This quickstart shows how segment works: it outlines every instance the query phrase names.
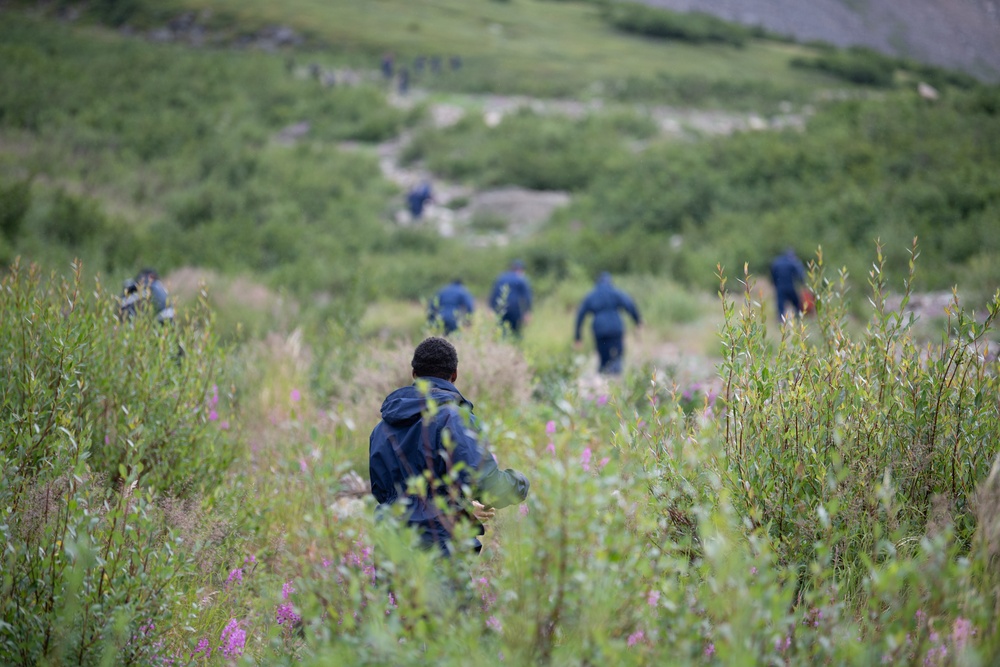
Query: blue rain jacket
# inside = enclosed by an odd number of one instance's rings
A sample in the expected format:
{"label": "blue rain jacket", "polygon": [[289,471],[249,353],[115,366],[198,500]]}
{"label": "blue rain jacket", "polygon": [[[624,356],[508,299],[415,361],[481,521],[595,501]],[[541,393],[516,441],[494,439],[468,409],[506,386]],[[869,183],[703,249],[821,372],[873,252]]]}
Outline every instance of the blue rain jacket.
{"label": "blue rain jacket", "polygon": [[574,339],[578,341],[581,339],[581,328],[585,317],[589,314],[593,315],[592,328],[595,338],[602,338],[616,336],[621,336],[624,332],[624,323],[618,311],[624,310],[631,316],[637,325],[641,324],[641,318],[638,310],[633,300],[624,292],[614,287],[609,275],[603,273],[598,280],[594,288],[585,298],[578,309],[575,326]]}
{"label": "blue rain jacket", "polygon": [[475,305],[473,297],[466,287],[459,282],[453,282],[440,290],[434,299],[430,302],[428,310],[428,318],[432,323],[440,319],[443,325],[446,334],[456,330],[461,324],[463,319],[474,312]]}
{"label": "blue rain jacket", "polygon": [[[477,525],[481,535],[484,529],[470,513],[465,490],[484,505],[499,508],[521,502],[528,496],[529,483],[522,474],[511,469],[501,471],[494,457],[480,440],[478,424],[472,412],[473,407],[451,382],[438,378],[421,378],[413,385],[397,389],[386,397],[381,409],[382,419],[370,435],[370,474],[372,493],[382,509],[399,502],[405,503],[408,524],[417,528],[426,547],[436,544],[448,555],[455,522],[463,517]],[[429,477],[425,493],[407,493],[407,480],[425,475]],[[434,409],[428,408],[428,398],[436,405]],[[419,388],[424,382],[428,390],[426,394]],[[477,539],[475,549],[482,548]]]}
{"label": "blue rain jacket", "polygon": [[525,314],[532,310],[532,292],[530,284],[524,275],[516,271],[507,271],[499,276],[493,286],[490,297],[490,307],[505,320],[512,323],[519,323]]}

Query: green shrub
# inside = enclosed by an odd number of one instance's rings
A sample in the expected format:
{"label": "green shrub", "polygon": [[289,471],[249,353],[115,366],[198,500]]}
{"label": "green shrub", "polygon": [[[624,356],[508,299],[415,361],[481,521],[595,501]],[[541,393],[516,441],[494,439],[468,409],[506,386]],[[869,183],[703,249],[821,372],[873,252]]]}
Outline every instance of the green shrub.
{"label": "green shrub", "polygon": [[895,59],[863,47],[853,47],[845,52],[840,50],[809,58],[793,58],[790,63],[794,67],[818,70],[856,84],[878,87],[890,87],[893,83],[898,64]]}
{"label": "green shrub", "polygon": [[17,473],[32,477],[59,451],[62,436],[74,438],[90,470],[113,486],[122,474],[142,464],[143,473],[139,480],[144,489],[186,495],[214,488],[233,455],[221,442],[223,434],[218,425],[218,385],[224,385],[219,351],[214,345],[210,319],[201,312],[194,321],[181,317],[175,326],[160,325],[151,318],[139,317],[125,323],[117,323],[115,298],[99,288],[90,292],[81,283],[80,268],[71,280],[43,280],[36,266],[25,270],[16,263],[4,280],[2,358],[3,372],[11,381],[2,389],[4,404],[10,406],[3,451],[18,461]]}
{"label": "green shrub", "polygon": [[[970,549],[977,523],[974,496],[998,454],[990,436],[1000,419],[996,404],[988,397],[997,395],[1000,385],[979,352],[1000,309],[997,301],[983,323],[965,314],[955,303],[949,311],[947,334],[938,345],[924,348],[909,333],[913,320],[887,308],[883,257],[880,249],[871,274],[873,310],[866,331],[856,338],[848,332],[844,300],[845,280],[826,276],[821,255],[810,284],[817,296],[817,323],[783,327],[780,345],[772,352],[765,335],[769,309],[754,307],[751,288],[741,306],[726,299],[723,334],[726,357],[719,371],[725,381],[727,475],[740,483],[733,491],[747,520],[775,536],[782,559],[801,564],[815,557],[814,546],[822,540],[838,555],[836,565],[845,581],[857,587],[868,562],[879,562],[886,557],[884,540],[893,535],[922,535],[952,524],[961,549]],[[821,506],[828,514],[821,524],[803,520],[805,513]],[[904,287],[903,305],[908,301],[912,272]]]}
{"label": "green shrub", "polygon": [[694,43],[716,42],[741,47],[745,45],[750,35],[749,29],[702,12],[683,13],[630,1],[615,1],[604,4],[602,13],[605,19],[614,27],[624,32],[659,38],[676,39]]}
{"label": "green shrub", "polygon": [[126,325],[115,322],[115,301],[98,286],[94,292],[83,286],[78,264],[73,278],[44,280],[36,267],[25,269],[16,263],[3,281],[0,302],[0,368],[7,379],[0,391],[0,402],[6,407],[0,422],[0,493],[3,577],[0,581],[0,661],[6,664],[150,664],[167,657],[162,630],[183,618],[179,604],[195,565],[196,544],[173,532],[159,502],[164,491],[192,497],[214,488],[232,457],[232,449],[223,447],[211,383],[221,381],[219,359],[209,329],[180,324],[165,328],[141,316]]}
{"label": "green shrub", "polygon": [[9,241],[16,239],[20,232],[23,221],[31,205],[32,199],[31,178],[6,185],[0,184],[0,233]]}

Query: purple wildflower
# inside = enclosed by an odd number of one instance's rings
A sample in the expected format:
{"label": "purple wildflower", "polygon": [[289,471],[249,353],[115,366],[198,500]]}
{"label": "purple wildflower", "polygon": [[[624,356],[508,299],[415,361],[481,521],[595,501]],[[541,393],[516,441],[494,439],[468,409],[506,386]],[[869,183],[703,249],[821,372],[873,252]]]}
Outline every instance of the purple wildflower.
{"label": "purple wildflower", "polygon": [[500,621],[495,616],[491,615],[486,622],[487,627],[493,630],[498,633],[502,633],[502,626]]}
{"label": "purple wildflower", "polygon": [[598,466],[598,471],[603,470],[603,468],[607,466],[607,465],[610,461],[610,457],[604,457],[599,461]]}
{"label": "purple wildflower", "polygon": [[976,634],[975,630],[972,625],[971,621],[962,617],[958,617],[953,624],[952,639],[955,646],[959,652],[963,650],[970,638]]}
{"label": "purple wildflower", "polygon": [[276,613],[276,619],[278,624],[283,625],[287,627],[291,627],[297,624],[301,621],[301,617],[295,613],[293,606],[289,603],[284,603],[277,606]]}
{"label": "purple wildflower", "polygon": [[213,408],[214,409],[211,409],[208,415],[208,420],[211,421],[217,421],[219,418],[218,412]]}
{"label": "purple wildflower", "polygon": [[254,554],[250,554],[245,557],[245,564],[250,565],[252,565],[256,563],[256,559]]}
{"label": "purple wildflower", "polygon": [[210,642],[207,638],[202,638],[198,643],[195,649],[190,656],[192,659],[200,655],[204,655],[205,658],[209,658],[212,652],[212,648]]}
{"label": "purple wildflower", "polygon": [[239,626],[239,622],[235,619],[231,619],[222,631],[220,638],[222,652],[225,657],[238,657],[242,655],[244,649],[246,638],[246,632]]}
{"label": "purple wildflower", "polygon": [[550,454],[554,456],[556,452],[555,443],[550,441],[547,446],[546,451],[550,453]]}
{"label": "purple wildflower", "polygon": [[299,390],[297,389],[292,389],[290,393],[290,397],[293,402],[297,402],[301,399],[301,395]]}
{"label": "purple wildflower", "polygon": [[226,583],[228,584],[242,582],[244,573],[242,568],[234,568],[229,574]]}
{"label": "purple wildflower", "polygon": [[551,436],[555,434],[556,430],[556,425],[554,421],[551,420],[546,423],[546,433]]}
{"label": "purple wildflower", "polygon": [[588,447],[584,449],[581,455],[581,464],[584,471],[590,471],[590,463],[592,455],[592,450]]}
{"label": "purple wildflower", "polygon": [[519,511],[522,517],[523,516],[527,516],[529,513],[529,509],[528,504],[524,503],[519,506]]}
{"label": "purple wildflower", "polygon": [[293,582],[289,581],[283,584],[282,589],[282,600],[288,600],[291,594],[295,592],[296,589],[293,586]]}
{"label": "purple wildflower", "polygon": [[640,642],[644,639],[644,633],[642,630],[638,630],[627,637],[627,646],[632,647],[636,644]]}
{"label": "purple wildflower", "polygon": [[709,642],[706,646],[704,650],[704,655],[707,657],[712,657],[715,653],[715,647],[713,642]]}
{"label": "purple wildflower", "polygon": [[604,394],[600,395],[596,398],[596,404],[599,406],[603,406],[607,404],[608,402],[608,396]]}
{"label": "purple wildflower", "polygon": [[389,615],[394,608],[395,610],[398,606],[394,594],[390,591],[388,594],[388,607],[386,610],[386,615]]}
{"label": "purple wildflower", "polygon": [[651,607],[657,607],[660,596],[660,591],[653,589],[648,593],[647,600],[647,604]]}
{"label": "purple wildflower", "polygon": [[220,430],[229,430],[230,426],[230,422],[227,420],[221,420],[218,426]]}

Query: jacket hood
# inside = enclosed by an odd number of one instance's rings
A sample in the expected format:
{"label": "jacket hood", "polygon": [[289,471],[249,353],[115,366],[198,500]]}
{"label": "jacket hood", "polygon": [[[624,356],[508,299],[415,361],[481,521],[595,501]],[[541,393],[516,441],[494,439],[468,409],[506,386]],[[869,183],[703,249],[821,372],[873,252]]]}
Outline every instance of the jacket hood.
{"label": "jacket hood", "polygon": [[[472,403],[465,399],[454,385],[446,380],[430,377],[420,378],[412,385],[398,389],[389,394],[384,401],[381,408],[381,415],[383,420],[390,425],[395,426],[404,425],[418,421],[426,407],[428,396],[439,405],[451,403],[460,406],[467,406],[472,409]],[[416,384],[428,383],[429,391],[425,394]]]}

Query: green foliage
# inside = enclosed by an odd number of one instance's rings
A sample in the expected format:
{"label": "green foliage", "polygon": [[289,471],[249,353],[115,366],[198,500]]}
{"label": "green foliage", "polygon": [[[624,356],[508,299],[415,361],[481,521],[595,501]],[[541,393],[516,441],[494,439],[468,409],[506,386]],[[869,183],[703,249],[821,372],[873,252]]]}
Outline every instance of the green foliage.
{"label": "green foliage", "polygon": [[7,184],[0,184],[0,233],[9,241],[15,240],[19,234],[26,214],[31,205],[32,197],[31,190],[32,178]]}
{"label": "green foliage", "polygon": [[[586,194],[561,215],[550,230],[554,238],[563,238],[562,251],[577,257],[602,256],[602,248],[616,248],[618,260],[613,270],[666,271],[681,280],[708,287],[711,279],[699,258],[720,261],[729,270],[749,262],[753,272],[762,273],[774,255],[789,244],[805,252],[821,244],[827,256],[856,276],[865,275],[867,262],[862,259],[876,237],[886,245],[886,271],[897,278],[906,274],[908,259],[905,251],[914,236],[920,236],[926,273],[920,277],[924,287],[949,288],[974,256],[995,251],[995,213],[1000,191],[988,176],[1000,152],[1000,124],[993,115],[966,111],[983,93],[957,93],[933,106],[911,94],[897,95],[884,100],[845,102],[816,114],[806,132],[748,132],[695,144],[659,144],[628,161],[614,165],[594,178]],[[582,223],[582,233],[570,236],[565,229]]]}
{"label": "green foliage", "polygon": [[[750,288],[740,308],[728,298],[724,303],[726,319],[722,334],[726,357],[719,371],[725,380],[727,476],[743,513],[753,525],[771,533],[782,558],[789,563],[808,562],[819,542],[838,555],[835,565],[844,583],[856,587],[869,561],[876,563],[904,548],[905,536],[926,534],[952,524],[959,548],[969,549],[977,523],[974,496],[998,453],[990,435],[997,428],[1000,413],[992,400],[1000,385],[980,354],[1000,307],[996,301],[982,323],[963,313],[956,302],[949,310],[946,336],[937,346],[922,347],[911,335],[912,319],[886,307],[884,259],[880,251],[870,275],[874,310],[865,332],[856,338],[849,333],[843,296],[846,280],[827,277],[821,254],[811,276],[811,287],[817,295],[817,323],[783,327],[780,345],[772,352],[765,335],[767,315],[753,305]],[[908,302],[912,273],[904,288],[903,305]],[[820,524],[806,518],[820,510]]]}
{"label": "green foliage", "polygon": [[622,31],[650,37],[682,40],[697,44],[708,42],[716,42],[741,47],[745,45],[751,33],[749,29],[702,12],[694,12],[684,13],[647,5],[642,3],[625,0],[609,2],[603,5],[602,16],[614,27]]}
{"label": "green foliage", "polygon": [[543,190],[576,190],[582,188],[611,161],[625,156],[622,139],[647,137],[652,133],[651,121],[633,114],[593,115],[574,121],[552,116],[543,116],[525,108],[506,117],[495,127],[490,127],[483,119],[469,115],[457,124],[446,129],[426,129],[409,144],[403,157],[407,162],[424,159],[433,171],[449,178],[471,180],[481,185],[514,185]]}
{"label": "green foliage", "polygon": [[795,67],[818,70],[857,84],[878,87],[887,87],[893,84],[897,63],[896,59],[881,54],[868,48],[854,47],[848,50],[839,50],[808,58],[800,57],[791,60],[791,65]]}
{"label": "green foliage", "polygon": [[164,656],[162,635],[154,629],[182,621],[179,605],[194,569],[198,545],[171,530],[161,499],[163,490],[191,496],[215,487],[234,452],[223,445],[209,409],[211,383],[219,378],[219,352],[213,346],[210,328],[159,329],[149,317],[118,325],[113,299],[99,288],[90,293],[82,284],[79,264],[73,278],[43,280],[36,267],[25,270],[16,263],[3,281],[0,302],[0,368],[7,379],[0,391],[0,404],[5,406],[0,427],[0,508],[0,531],[4,545],[0,566],[0,660],[5,664],[152,664]]}
{"label": "green foliage", "polygon": [[220,351],[215,347],[209,318],[202,313],[189,323],[166,326],[141,316],[124,323],[117,322],[116,300],[100,289],[88,293],[81,283],[80,268],[72,280],[43,280],[36,266],[24,270],[16,263],[4,281],[3,322],[20,322],[17,331],[8,323],[2,339],[2,371],[11,381],[2,388],[2,403],[9,407],[3,440],[8,472],[31,480],[50,465],[50,458],[59,456],[64,436],[72,438],[91,472],[113,484],[135,467],[142,466],[144,473],[140,479],[144,489],[187,495],[213,488],[233,457],[217,425],[217,385],[221,383]]}

